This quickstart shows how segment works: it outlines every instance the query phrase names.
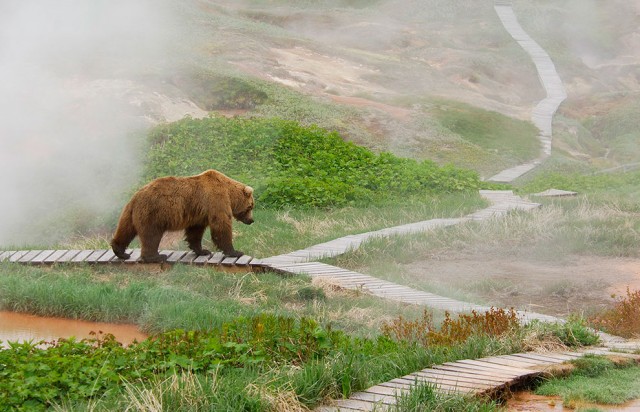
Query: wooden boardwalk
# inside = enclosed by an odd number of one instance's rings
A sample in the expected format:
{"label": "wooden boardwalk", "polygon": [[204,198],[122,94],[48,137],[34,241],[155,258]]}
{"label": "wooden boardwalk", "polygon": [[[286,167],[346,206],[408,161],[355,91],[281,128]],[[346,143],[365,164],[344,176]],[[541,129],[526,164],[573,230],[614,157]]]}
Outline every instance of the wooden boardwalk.
{"label": "wooden boardwalk", "polygon": [[531,202],[513,194],[511,190],[496,191],[488,190],[481,190],[480,194],[491,203],[489,207],[460,218],[439,218],[407,224],[397,226],[355,235],[350,235],[306,248],[288,253],[270,257],[263,259],[262,263],[266,265],[285,265],[313,261],[337,256],[356,249],[364,242],[376,238],[421,233],[436,229],[466,222],[470,220],[482,220],[500,216],[515,210],[530,210],[540,207],[539,203]]}
{"label": "wooden boardwalk", "polygon": [[[48,265],[61,263],[112,264],[130,265],[137,264],[140,256],[141,249],[128,249],[127,253],[131,254],[129,259],[123,260],[116,257],[111,250],[101,249],[103,250],[32,250],[10,251],[0,251],[0,262],[6,262],[36,265]],[[166,264],[189,264],[203,266],[215,266],[223,269],[228,268],[251,270],[256,267],[262,267],[262,260],[245,255],[238,258],[234,257],[226,257],[220,252],[207,256],[196,256],[193,252],[185,251],[164,250],[160,252],[168,256]]]}
{"label": "wooden boardwalk", "polygon": [[502,3],[494,5],[495,10],[504,27],[507,31],[529,55],[536,67],[540,81],[546,93],[546,97],[538,103],[532,111],[531,120],[540,131],[538,137],[542,145],[542,149],[540,157],[528,163],[504,170],[488,179],[489,181],[502,182],[510,182],[523,175],[536,167],[547,157],[551,154],[552,128],[553,117],[559,106],[567,97],[563,83],[556,70],[554,63],[544,49],[524,31],[510,5]]}
{"label": "wooden boardwalk", "polygon": [[518,353],[510,355],[488,357],[475,360],[462,360],[435,366],[376,385],[351,395],[349,399],[335,400],[332,404],[315,408],[317,412],[384,411],[396,404],[399,397],[408,394],[417,384],[429,384],[441,392],[450,394],[488,396],[494,398],[508,395],[513,387],[529,382],[535,378],[552,376],[549,371],[555,366],[581,357],[588,353],[604,355],[612,354],[640,359],[640,355],[612,353],[606,349],[594,349],[578,352],[548,352],[540,353],[534,352]]}

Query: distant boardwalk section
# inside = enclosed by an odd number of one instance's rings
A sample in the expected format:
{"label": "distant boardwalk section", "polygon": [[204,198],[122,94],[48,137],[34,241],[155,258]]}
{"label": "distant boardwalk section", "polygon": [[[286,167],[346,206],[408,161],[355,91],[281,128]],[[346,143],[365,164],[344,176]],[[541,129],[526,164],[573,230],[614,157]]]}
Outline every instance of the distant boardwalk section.
{"label": "distant boardwalk section", "polygon": [[495,4],[495,10],[503,25],[508,32],[530,56],[537,69],[540,81],[546,92],[547,97],[540,101],[532,111],[531,120],[540,131],[538,138],[542,144],[542,152],[540,157],[528,163],[505,170],[487,180],[497,182],[510,182],[530,171],[551,154],[552,128],[553,117],[559,106],[567,97],[564,86],[551,59],[544,49],[524,31],[510,5],[503,3]]}

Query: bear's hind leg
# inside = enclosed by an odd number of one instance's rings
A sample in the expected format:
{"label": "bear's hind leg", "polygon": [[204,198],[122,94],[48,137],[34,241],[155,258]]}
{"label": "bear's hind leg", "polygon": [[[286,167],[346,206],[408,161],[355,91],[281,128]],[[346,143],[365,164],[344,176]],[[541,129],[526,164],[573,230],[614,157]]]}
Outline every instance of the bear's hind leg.
{"label": "bear's hind leg", "polygon": [[138,234],[141,245],[141,255],[140,260],[145,263],[160,263],[166,261],[168,256],[160,254],[158,252],[159,244],[165,231],[153,230],[149,230],[142,233],[142,232]]}
{"label": "bear's hind leg", "polygon": [[188,243],[190,249],[198,256],[208,255],[211,254],[211,251],[202,248],[202,240],[203,236],[206,226],[194,226],[188,227],[185,231],[185,239]]}

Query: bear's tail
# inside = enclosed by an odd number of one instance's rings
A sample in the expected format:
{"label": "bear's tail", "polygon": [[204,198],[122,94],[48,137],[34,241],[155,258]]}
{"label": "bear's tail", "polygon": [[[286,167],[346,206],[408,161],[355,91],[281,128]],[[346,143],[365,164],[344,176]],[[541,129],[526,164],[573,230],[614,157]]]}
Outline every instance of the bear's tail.
{"label": "bear's tail", "polygon": [[137,234],[137,232],[133,224],[132,213],[133,208],[131,204],[133,202],[129,202],[125,207],[119,219],[118,225],[111,242],[111,246],[114,253],[119,259],[128,259],[131,255],[124,252]]}

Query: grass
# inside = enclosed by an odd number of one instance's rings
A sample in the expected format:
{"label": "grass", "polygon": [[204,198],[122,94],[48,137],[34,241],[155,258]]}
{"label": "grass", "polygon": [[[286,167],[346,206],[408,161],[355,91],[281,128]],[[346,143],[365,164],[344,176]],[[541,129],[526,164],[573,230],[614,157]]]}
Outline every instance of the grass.
{"label": "grass", "polygon": [[438,391],[430,384],[416,382],[408,394],[403,394],[397,397],[397,404],[389,408],[389,411],[396,412],[412,412],[423,411],[446,412],[466,411],[469,412],[491,412],[500,410],[498,404],[494,402],[476,398],[458,395],[444,394]]}
{"label": "grass", "polygon": [[583,358],[571,362],[576,366],[568,378],[555,378],[548,380],[535,390],[535,394],[551,396],[556,395],[561,396],[565,407],[576,408],[586,404],[596,404],[619,405],[631,400],[640,398],[640,368],[633,361],[626,359],[617,363],[602,357],[588,355]]}
{"label": "grass", "polygon": [[208,269],[177,265],[168,271],[157,273],[146,273],[119,268],[58,265],[52,268],[41,268],[3,263],[0,267],[0,307],[4,309],[41,315],[110,322],[133,323],[148,332],[159,332],[177,328],[190,330],[212,328],[237,317],[250,317],[260,313],[290,316],[308,316],[358,335],[368,336],[374,333],[384,321],[401,314],[411,316],[411,308],[355,292],[335,290],[327,284],[304,277],[285,278],[271,273],[239,275],[213,272]]}
{"label": "grass", "polygon": [[500,151],[500,156],[510,163],[519,164],[535,158],[540,154],[540,144],[536,138],[538,131],[532,123],[513,119],[495,112],[484,110],[458,102],[448,101],[437,101],[432,111],[436,118],[443,127],[467,141],[482,148],[488,152],[495,152]]}
{"label": "grass", "polygon": [[[47,350],[37,349],[31,344],[11,344],[0,356],[11,357],[28,356],[31,362],[0,360],[13,368],[5,373],[3,403],[18,396],[28,396],[36,407],[45,398],[60,410],[114,410],[139,409],[188,410],[199,405],[206,409],[249,410],[280,410],[278,404],[301,408],[312,406],[328,398],[347,397],[354,391],[436,364],[463,358],[474,358],[523,350],[531,344],[533,335],[548,341],[550,334],[561,345],[585,344],[564,339],[567,329],[559,324],[553,329],[522,327],[506,312],[453,316],[446,315],[442,326],[438,326],[432,313],[418,317],[415,307],[396,305],[352,292],[340,292],[300,277],[284,278],[268,273],[257,275],[230,275],[187,266],[175,266],[171,271],[156,273],[133,272],[109,267],[59,265],[43,268],[4,263],[0,267],[0,308],[84,319],[135,322],[148,331],[162,333],[151,339],[123,348],[108,340],[87,343],[62,341]],[[114,381],[123,380],[117,387],[106,391],[73,384],[76,371],[85,371],[81,379],[90,379],[99,388],[110,388]],[[39,365],[38,379],[25,386],[23,373],[28,373],[30,365]],[[412,337],[430,330],[429,339],[408,340],[406,335],[396,334],[410,328]],[[226,360],[213,369],[209,364],[216,355]],[[461,405],[461,400],[438,399],[439,403]],[[307,344],[314,350],[303,356],[301,351]],[[56,369],[67,365],[67,374],[61,375]],[[216,339],[227,339],[222,346]],[[67,393],[66,398],[55,394]]]}

